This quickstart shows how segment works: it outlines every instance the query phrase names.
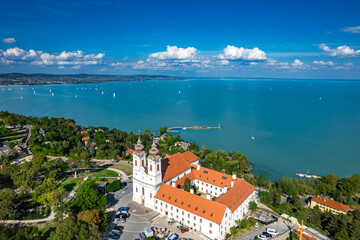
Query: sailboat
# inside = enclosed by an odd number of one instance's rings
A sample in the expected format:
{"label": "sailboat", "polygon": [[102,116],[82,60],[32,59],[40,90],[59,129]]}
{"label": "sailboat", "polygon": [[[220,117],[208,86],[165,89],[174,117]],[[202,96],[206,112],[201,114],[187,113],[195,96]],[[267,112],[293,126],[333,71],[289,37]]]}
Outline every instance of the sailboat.
{"label": "sailboat", "polygon": [[113,93],[113,97],[115,98],[115,93]]}
{"label": "sailboat", "polygon": [[255,140],[255,137],[253,135],[253,130],[252,132],[251,139],[254,140]]}

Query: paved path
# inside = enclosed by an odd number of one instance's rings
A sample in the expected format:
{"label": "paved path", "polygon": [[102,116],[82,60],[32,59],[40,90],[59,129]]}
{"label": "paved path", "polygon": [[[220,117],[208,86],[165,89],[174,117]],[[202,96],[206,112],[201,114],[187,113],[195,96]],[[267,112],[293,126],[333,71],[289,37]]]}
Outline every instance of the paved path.
{"label": "paved path", "polygon": [[0,221],[1,223],[10,224],[20,224],[18,223],[25,224],[30,224],[39,223],[48,222],[54,220],[55,216],[53,211],[52,210],[50,214],[47,218],[41,219],[25,220],[2,220]]}
{"label": "paved path", "polygon": [[105,168],[105,169],[113,171],[119,174],[119,175],[122,179],[122,181],[128,180],[128,176],[121,170],[114,168],[112,168],[108,167],[110,168]]}

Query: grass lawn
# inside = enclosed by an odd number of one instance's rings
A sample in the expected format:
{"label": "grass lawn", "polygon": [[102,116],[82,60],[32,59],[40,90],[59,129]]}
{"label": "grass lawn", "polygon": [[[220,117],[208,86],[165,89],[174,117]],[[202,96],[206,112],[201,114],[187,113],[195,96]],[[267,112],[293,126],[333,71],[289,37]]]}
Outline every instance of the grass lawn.
{"label": "grass lawn", "polygon": [[78,182],[82,180],[82,178],[76,178],[70,177],[68,178],[58,186],[61,188],[62,188],[66,189],[69,192],[75,187]]}
{"label": "grass lawn", "polygon": [[128,176],[133,174],[132,169],[133,171],[133,167],[132,165],[118,164],[113,164],[111,167],[124,171],[127,176],[128,174]]}
{"label": "grass lawn", "polygon": [[77,175],[84,177],[84,176],[95,177],[100,177],[98,178],[105,177],[119,177],[119,175],[115,172],[110,170],[104,169],[102,170],[93,170],[85,172],[83,172]]}

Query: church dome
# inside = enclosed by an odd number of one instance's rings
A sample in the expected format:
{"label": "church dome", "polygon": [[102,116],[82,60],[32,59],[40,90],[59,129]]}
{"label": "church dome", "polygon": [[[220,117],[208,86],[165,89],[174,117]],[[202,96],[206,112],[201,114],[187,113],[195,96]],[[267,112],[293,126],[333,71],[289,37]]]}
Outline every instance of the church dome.
{"label": "church dome", "polygon": [[149,151],[149,154],[155,156],[159,154],[159,151],[156,146],[155,141],[154,139],[153,141],[152,147]]}
{"label": "church dome", "polygon": [[135,150],[138,151],[143,151],[144,149],[144,145],[143,147],[142,143],[140,139],[140,135],[139,135],[137,143],[135,146]]}

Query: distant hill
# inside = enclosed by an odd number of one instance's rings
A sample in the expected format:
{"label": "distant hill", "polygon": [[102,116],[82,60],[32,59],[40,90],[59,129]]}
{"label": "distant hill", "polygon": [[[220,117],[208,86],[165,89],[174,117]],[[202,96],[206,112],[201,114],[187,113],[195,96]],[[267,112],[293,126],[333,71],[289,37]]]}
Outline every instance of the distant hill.
{"label": "distant hill", "polygon": [[94,83],[98,83],[114,81],[137,81],[160,80],[185,80],[182,78],[174,77],[162,75],[100,75],[78,74],[70,74],[66,75],[58,74],[44,74],[38,73],[34,74],[14,73],[9,73],[5,74],[0,74],[0,85],[4,86],[9,85],[36,85],[59,84],[75,84]]}

